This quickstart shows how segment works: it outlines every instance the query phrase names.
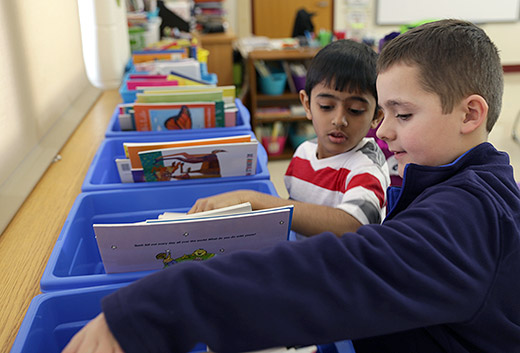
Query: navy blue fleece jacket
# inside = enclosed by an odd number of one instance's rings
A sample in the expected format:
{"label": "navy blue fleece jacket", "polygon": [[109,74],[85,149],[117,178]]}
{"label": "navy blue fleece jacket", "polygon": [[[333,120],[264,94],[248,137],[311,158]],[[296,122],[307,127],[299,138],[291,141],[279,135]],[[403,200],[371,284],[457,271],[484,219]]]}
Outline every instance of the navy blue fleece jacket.
{"label": "navy blue fleece jacket", "polygon": [[520,352],[520,196],[507,155],[497,151],[487,142],[469,151],[451,164],[440,167],[407,165],[403,186],[389,195],[398,197],[383,225],[365,225],[355,233],[348,233],[339,238],[327,233],[299,242],[288,242],[260,252],[239,252],[199,263],[181,263],[147,277],[104,298],[102,304],[110,329],[126,352],[187,352],[198,342],[204,342],[217,352],[242,352],[276,346],[319,344],[353,338],[357,352]]}

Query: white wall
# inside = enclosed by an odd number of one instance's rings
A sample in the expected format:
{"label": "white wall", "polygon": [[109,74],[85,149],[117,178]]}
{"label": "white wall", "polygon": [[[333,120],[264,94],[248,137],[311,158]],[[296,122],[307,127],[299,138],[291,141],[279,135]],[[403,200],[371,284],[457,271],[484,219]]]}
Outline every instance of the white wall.
{"label": "white wall", "polygon": [[[398,26],[378,26],[375,22],[375,5],[377,0],[334,0],[334,30],[344,30],[348,28],[347,19],[350,11],[357,8],[349,3],[366,3],[366,5],[358,5],[358,9],[366,9],[366,34],[374,37],[378,40],[388,33],[398,30]],[[488,34],[498,47],[501,53],[502,60],[504,64],[520,64],[520,45],[518,45],[518,38],[520,34],[520,22],[514,22],[512,23],[505,23],[485,24],[481,26]],[[250,36],[252,31],[251,16],[251,0],[226,0],[225,4],[228,14],[228,21],[232,29],[238,37],[245,37]],[[410,0],[410,6],[414,6],[415,0]]]}

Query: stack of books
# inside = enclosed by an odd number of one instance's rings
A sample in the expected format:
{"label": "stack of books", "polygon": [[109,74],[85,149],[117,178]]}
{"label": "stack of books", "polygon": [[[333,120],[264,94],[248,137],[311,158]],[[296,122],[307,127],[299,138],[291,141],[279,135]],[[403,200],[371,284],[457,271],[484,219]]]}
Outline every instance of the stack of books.
{"label": "stack of books", "polygon": [[231,127],[236,125],[237,109],[235,102],[236,96],[236,86],[192,85],[177,85],[178,81],[169,76],[154,75],[149,79],[142,79],[143,76],[130,76],[126,87],[135,87],[137,91],[135,103],[124,103],[119,106],[119,123],[122,131],[159,131],[193,129],[213,128],[218,127]]}
{"label": "stack of books", "polygon": [[256,175],[258,143],[250,134],[234,135],[234,136],[163,142],[131,142],[123,143],[126,158],[115,158],[120,178],[122,183],[143,182],[170,181],[192,179]]}

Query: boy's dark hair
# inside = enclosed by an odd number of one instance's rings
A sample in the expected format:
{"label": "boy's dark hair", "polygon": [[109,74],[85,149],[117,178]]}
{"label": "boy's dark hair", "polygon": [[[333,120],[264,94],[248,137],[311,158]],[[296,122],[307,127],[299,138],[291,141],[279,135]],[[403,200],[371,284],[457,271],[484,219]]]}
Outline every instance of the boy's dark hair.
{"label": "boy's dark hair", "polygon": [[333,88],[338,91],[361,92],[368,92],[373,95],[377,103],[376,78],[376,69],[377,53],[366,44],[345,39],[332,42],[320,50],[312,60],[309,66],[306,78],[305,90],[310,100],[312,88],[323,81],[326,86]]}
{"label": "boy's dark hair", "polygon": [[381,52],[377,65],[378,74],[384,71],[393,65],[399,63],[418,66],[421,84],[426,91],[437,94],[441,101],[443,113],[447,114],[452,111],[455,104],[471,94],[478,94],[485,99],[489,107],[486,126],[487,131],[490,132],[499,116],[501,111],[503,90],[503,72],[497,48],[483,30],[472,23],[460,20],[447,19],[422,25],[400,35],[388,43]]}

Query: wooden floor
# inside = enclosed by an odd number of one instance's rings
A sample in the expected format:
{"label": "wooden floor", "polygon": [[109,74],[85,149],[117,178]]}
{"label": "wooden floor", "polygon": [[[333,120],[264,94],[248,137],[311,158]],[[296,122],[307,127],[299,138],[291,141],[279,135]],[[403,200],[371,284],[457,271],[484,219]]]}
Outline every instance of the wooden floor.
{"label": "wooden floor", "polygon": [[105,130],[116,105],[121,101],[118,90],[104,92],[60,152],[61,160],[53,163],[48,169],[4,232],[0,237],[0,352],[9,352],[28,307],[33,297],[40,293],[39,284],[44,269],[67,216],[76,197],[80,192],[85,175],[100,144],[104,138]]}

